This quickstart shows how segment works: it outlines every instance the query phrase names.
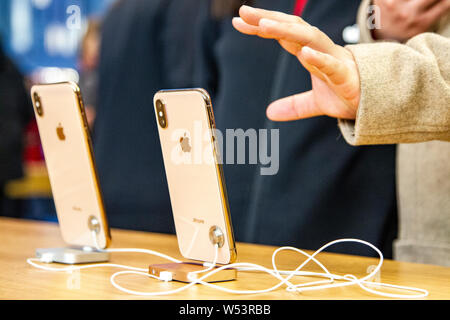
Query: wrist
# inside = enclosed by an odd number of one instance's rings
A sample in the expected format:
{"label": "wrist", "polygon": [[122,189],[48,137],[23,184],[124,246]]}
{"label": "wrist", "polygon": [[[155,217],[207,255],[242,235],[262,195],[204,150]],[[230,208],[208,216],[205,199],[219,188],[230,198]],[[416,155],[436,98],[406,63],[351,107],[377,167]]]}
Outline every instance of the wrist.
{"label": "wrist", "polygon": [[358,65],[352,51],[347,48],[345,48],[347,55],[346,63],[349,75],[349,92],[348,98],[349,106],[353,111],[351,119],[355,119],[357,115],[360,102],[361,94],[361,87],[360,76],[359,72]]}

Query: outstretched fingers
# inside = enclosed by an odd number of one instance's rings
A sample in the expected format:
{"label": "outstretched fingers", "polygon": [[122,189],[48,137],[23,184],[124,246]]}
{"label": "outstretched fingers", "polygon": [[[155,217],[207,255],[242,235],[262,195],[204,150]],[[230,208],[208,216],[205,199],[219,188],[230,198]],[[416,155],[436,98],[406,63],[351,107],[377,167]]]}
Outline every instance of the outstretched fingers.
{"label": "outstretched fingers", "polygon": [[247,6],[242,6],[239,11],[240,17],[234,18],[232,22],[234,27],[239,31],[245,34],[252,35],[256,35],[260,37],[278,40],[283,47],[292,54],[297,55],[303,46],[307,46],[325,53],[334,54],[336,48],[332,40],[325,34],[317,28],[310,25],[297,16],[287,14],[280,12],[254,8]]}
{"label": "outstretched fingers", "polygon": [[259,30],[259,26],[252,25],[245,22],[242,18],[238,17],[234,17],[232,20],[232,24],[235,29],[244,34],[251,35],[258,35]]}
{"label": "outstretched fingers", "polygon": [[258,26],[260,20],[264,18],[274,20],[280,22],[308,24],[304,20],[297,16],[284,13],[276,11],[261,9],[243,5],[239,11],[239,16],[247,23],[251,25]]}
{"label": "outstretched fingers", "polygon": [[260,29],[258,35],[267,38],[271,38],[294,43],[300,46],[308,46],[319,51],[332,54],[334,53],[335,46],[331,39],[317,28],[310,25],[304,24],[280,22],[268,19],[261,19],[259,23]]}

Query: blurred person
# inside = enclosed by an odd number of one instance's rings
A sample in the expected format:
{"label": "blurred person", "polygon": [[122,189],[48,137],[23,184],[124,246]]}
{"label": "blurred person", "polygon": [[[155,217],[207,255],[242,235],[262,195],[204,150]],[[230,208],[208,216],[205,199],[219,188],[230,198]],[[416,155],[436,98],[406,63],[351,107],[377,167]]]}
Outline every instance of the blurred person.
{"label": "blurred person", "polygon": [[[343,141],[335,146],[339,132],[333,122],[326,119],[312,122],[308,125],[275,126],[264,119],[262,112],[260,118],[256,112],[283,89],[281,84],[288,82],[295,86],[309,86],[310,79],[306,73],[298,73],[293,61],[274,47],[274,43],[253,40],[232,31],[229,15],[235,11],[241,1],[213,1],[210,8],[216,13],[204,23],[203,32],[201,74],[204,78],[201,85],[213,93],[217,127],[223,131],[230,128],[280,129],[280,172],[275,176],[260,176],[259,166],[225,164],[224,168],[233,223],[237,240],[278,245],[289,244],[311,249],[317,248],[326,241],[345,236],[367,236],[382,244],[385,253],[391,254],[391,244],[396,230],[395,219],[394,149],[389,147],[374,151],[366,150],[353,151]],[[333,31],[334,37],[343,44],[342,33],[344,28],[354,23],[359,1],[308,3],[305,8],[306,1],[265,2],[257,0],[256,5],[268,8],[280,7],[280,11],[301,13],[324,24]],[[377,163],[382,164],[383,170],[373,175],[364,190],[355,190],[356,182],[366,170]],[[360,214],[357,207],[347,201],[354,194],[364,208],[371,208],[367,215]],[[365,226],[367,233],[363,228],[365,219],[377,219],[377,207],[383,210],[376,227]],[[331,165],[325,156],[329,147],[336,153],[337,161]],[[293,176],[298,176],[302,184],[290,189],[286,187],[295,181]],[[387,200],[382,204],[373,196],[375,192]],[[228,12],[225,18],[217,19],[217,12]],[[317,147],[310,151],[301,152],[303,147],[308,150],[315,141]],[[293,70],[288,77],[283,78],[285,69]],[[371,163],[364,164],[365,157],[373,159]],[[295,138],[301,136],[303,140],[301,144]],[[334,176],[332,184],[326,178]],[[335,207],[337,212],[330,212],[330,207]],[[295,160],[290,158],[291,153],[295,155]],[[350,253],[360,252],[348,249]]]}
{"label": "blurred person", "polygon": [[171,0],[168,5],[161,34],[164,34],[161,38],[162,52],[163,60],[162,58],[166,89],[175,88],[186,88],[196,86],[195,81],[195,62],[196,58],[199,54],[199,50],[197,50],[197,44],[198,32],[197,27],[203,0]]}
{"label": "blurred person", "polygon": [[[448,14],[450,5],[450,1],[446,0],[419,0],[415,1],[403,0],[363,0],[361,4],[358,16],[358,22],[361,32],[361,42],[372,42],[373,40],[392,41],[404,42],[417,35],[424,32],[436,32],[440,33],[445,29],[448,22]],[[366,23],[370,5],[375,5],[380,9],[379,22],[379,28],[369,29]]]}
{"label": "blurred person", "polygon": [[112,227],[168,233],[175,233],[159,138],[156,125],[153,104],[153,96],[160,89],[171,88],[175,85],[186,87],[192,86],[192,75],[179,60],[191,63],[186,57],[190,57],[195,44],[188,38],[184,38],[183,34],[190,34],[189,30],[195,26],[196,8],[192,0],[153,0],[123,0],[114,4],[102,23],[101,47],[99,65],[99,88],[97,114],[94,126],[94,147],[100,182],[104,197],[107,215]]}
{"label": "blurred person", "polygon": [[23,176],[23,166],[24,132],[26,126],[32,117],[33,111],[30,98],[25,87],[24,78],[12,61],[5,55],[2,46],[0,37],[0,215],[17,216],[18,218],[19,212],[5,212],[4,203],[4,187],[6,182]]}
{"label": "blurred person", "polygon": [[88,28],[82,40],[80,48],[79,64],[80,74],[79,85],[83,95],[83,99],[85,107],[86,116],[89,126],[93,125],[95,118],[98,89],[98,64],[100,48],[100,31],[101,25],[100,21],[91,18],[88,23]]}
{"label": "blurred person", "polygon": [[[233,17],[237,12],[242,3],[253,3],[260,7],[288,12],[292,11],[295,3],[291,0],[276,1],[266,0],[247,1],[237,0],[228,1],[218,0],[210,1],[204,1],[200,14],[198,29],[199,41],[199,52],[196,56],[196,85],[206,89],[211,94],[217,127],[224,135],[223,147],[227,144],[227,138],[225,134],[227,129],[258,130],[264,127],[264,114],[258,111],[269,102],[274,75],[277,65],[277,59],[281,51],[277,44],[241,34],[234,30],[231,23]],[[258,165],[248,163],[249,155],[247,154],[245,164],[228,163],[224,161],[223,167],[233,227],[237,241],[245,240],[247,218],[248,202],[252,189],[252,181]],[[226,148],[223,148],[222,159],[227,159]]]}
{"label": "blurred person", "polygon": [[[242,241],[278,245],[290,245],[308,249],[316,249],[325,243],[340,238],[359,238],[369,241],[381,249],[387,258],[392,256],[392,243],[397,233],[397,224],[395,188],[395,146],[361,147],[355,148],[348,145],[342,138],[334,120],[323,117],[298,122],[282,123],[264,120],[261,127],[268,130],[279,130],[279,172],[274,176],[261,175],[259,168],[255,171],[245,219],[245,228]],[[302,1],[291,1],[291,14],[293,9],[303,5],[302,18],[326,31],[336,44],[346,45],[342,31],[355,24],[360,1],[352,0]],[[296,59],[282,50],[276,60],[276,65],[270,90],[269,102],[294,93],[311,90],[311,79],[308,72],[298,67]],[[373,255],[374,253],[357,246],[342,245],[331,250],[350,254]],[[246,55],[255,55],[255,51],[247,51]],[[256,81],[253,76],[248,81]],[[260,64],[262,70],[266,67]]]}
{"label": "blurred person", "polygon": [[[234,19],[234,25],[240,32],[278,40],[282,47],[297,58],[312,75],[312,90],[281,99],[271,104],[267,110],[268,117],[276,121],[288,121],[324,115],[338,118],[341,131],[349,145],[362,145],[408,143],[399,146],[397,159],[400,212],[400,233],[395,245],[395,255],[397,259],[417,262],[450,265],[449,211],[450,175],[449,159],[450,153],[450,90],[448,85],[450,77],[450,65],[448,57],[450,48],[450,22],[448,15],[450,2],[441,1],[440,14],[436,14],[435,31],[443,36],[430,33],[423,33],[412,38],[404,45],[396,43],[374,43],[343,47],[334,43],[325,33],[296,17],[280,13],[243,7],[240,12],[241,18]],[[362,3],[359,23],[362,30],[367,25],[367,0]],[[429,30],[430,24],[423,23],[424,31]],[[412,144],[433,140],[442,140],[447,142],[436,141]],[[374,34],[366,30],[363,34]]]}
{"label": "blurred person", "polygon": [[[391,141],[385,140],[386,136],[379,142],[386,143],[400,143],[397,148],[397,189],[399,209],[399,234],[394,243],[394,259],[420,263],[429,263],[450,266],[450,200],[450,146],[449,142],[435,141],[423,143],[407,144],[399,136],[393,135]],[[403,43],[422,32],[433,32],[448,38],[450,37],[450,0],[433,1],[425,0],[413,1],[363,0],[358,15],[358,22],[361,32],[361,43],[371,43],[385,40]],[[425,105],[441,109],[433,111],[442,119],[450,119],[442,115],[450,110],[450,99],[445,97],[445,89],[441,90],[439,85],[432,85],[434,90],[439,90],[440,101],[433,101],[434,97],[424,97],[418,101],[429,100]],[[380,28],[369,30],[366,22],[368,9],[372,3],[380,8]],[[417,132],[415,143],[430,140],[446,140],[445,135],[435,132],[427,133],[422,130],[417,131],[417,127],[411,131]],[[406,48],[402,46],[402,60],[416,66],[415,73],[433,66],[423,65],[423,59],[417,59],[416,54],[410,52],[415,57],[403,56]],[[439,45],[428,48],[438,57],[445,56],[437,60],[449,61],[448,49],[437,52]],[[435,74],[422,78],[423,82],[435,83],[432,78],[439,79],[440,75]],[[349,140],[349,134],[343,135],[352,144],[370,144],[359,139]],[[413,48],[423,48],[419,41],[428,41],[428,36],[414,41]],[[384,52],[385,48],[373,48],[372,51]],[[392,103],[392,110],[401,104]],[[387,52],[383,59],[389,61]],[[376,53],[371,57],[376,60]],[[419,97],[424,91],[418,92]],[[412,128],[416,127],[413,121]],[[376,122],[371,116],[371,121]],[[441,71],[442,76],[446,72]]]}

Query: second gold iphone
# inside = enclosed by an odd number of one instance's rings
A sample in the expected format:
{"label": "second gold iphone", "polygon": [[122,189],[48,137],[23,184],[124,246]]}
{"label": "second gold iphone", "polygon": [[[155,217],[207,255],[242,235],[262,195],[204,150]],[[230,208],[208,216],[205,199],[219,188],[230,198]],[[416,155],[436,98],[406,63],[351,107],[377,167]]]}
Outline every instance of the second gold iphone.
{"label": "second gold iphone", "polygon": [[226,264],[234,262],[236,258],[236,250],[229,209],[225,184],[219,152],[214,133],[215,125],[211,103],[208,93],[202,89],[183,89],[181,90],[166,90],[158,92],[154,97],[154,105],[171,202],[177,237],[180,250],[184,258],[203,261],[213,261],[215,254],[214,244],[219,246],[217,263]]}

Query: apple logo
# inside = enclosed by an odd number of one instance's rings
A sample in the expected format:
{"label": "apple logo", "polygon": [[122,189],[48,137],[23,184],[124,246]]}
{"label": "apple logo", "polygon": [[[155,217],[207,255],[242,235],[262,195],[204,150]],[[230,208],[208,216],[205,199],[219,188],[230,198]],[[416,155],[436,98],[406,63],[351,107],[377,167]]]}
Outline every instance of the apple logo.
{"label": "apple logo", "polygon": [[180,142],[181,148],[183,152],[187,153],[191,152],[190,140],[188,136],[187,138],[186,132],[184,135],[185,136],[180,138]]}
{"label": "apple logo", "polygon": [[56,130],[58,138],[62,141],[63,141],[67,138],[66,137],[64,133],[64,129],[61,125],[60,123]]}

